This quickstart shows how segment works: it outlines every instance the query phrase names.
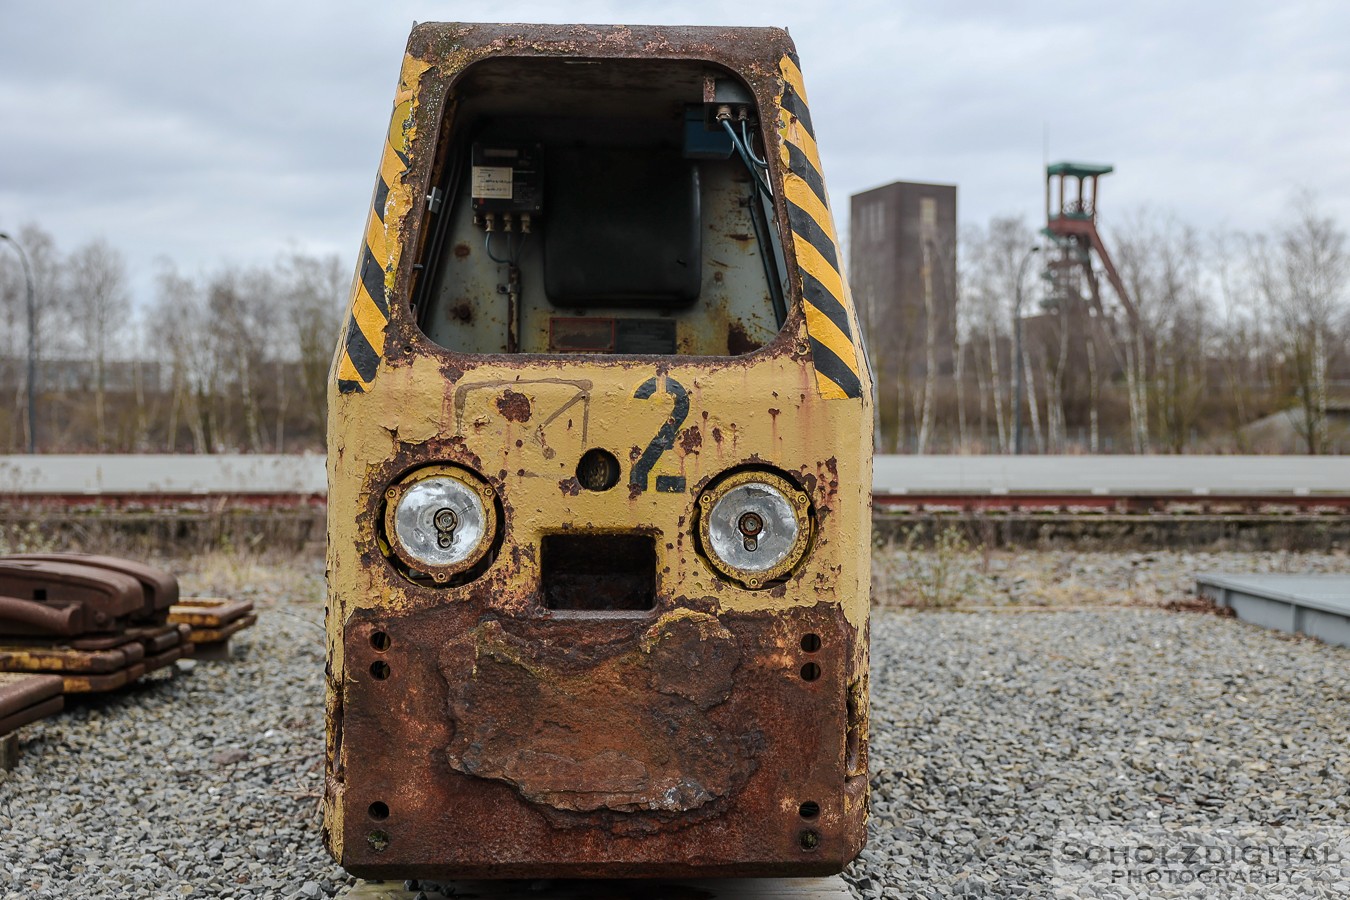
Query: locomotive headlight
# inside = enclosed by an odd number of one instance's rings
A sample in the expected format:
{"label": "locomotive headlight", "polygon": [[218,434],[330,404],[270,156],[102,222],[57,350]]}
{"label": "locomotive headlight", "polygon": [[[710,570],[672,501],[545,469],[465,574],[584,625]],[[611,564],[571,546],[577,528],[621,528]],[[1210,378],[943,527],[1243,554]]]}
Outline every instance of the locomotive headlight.
{"label": "locomotive headlight", "polygon": [[385,535],[391,551],[415,573],[428,575],[438,584],[475,567],[488,552],[496,536],[497,520],[492,488],[465,470],[451,466],[430,466],[416,471],[386,491]]}
{"label": "locomotive headlight", "polygon": [[706,558],[719,573],[752,588],[759,588],[788,574],[803,558],[810,542],[811,528],[809,498],[784,478],[768,471],[744,471],[725,478],[705,491],[699,498],[698,535]]}

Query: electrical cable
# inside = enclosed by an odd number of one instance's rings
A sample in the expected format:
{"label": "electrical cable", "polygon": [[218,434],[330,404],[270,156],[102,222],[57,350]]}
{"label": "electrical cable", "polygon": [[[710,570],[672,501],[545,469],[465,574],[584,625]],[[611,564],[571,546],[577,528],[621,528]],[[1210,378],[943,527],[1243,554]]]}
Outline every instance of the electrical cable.
{"label": "electrical cable", "polygon": [[748,130],[748,120],[742,118],[741,123],[741,132],[742,142],[751,160],[760,167],[767,170],[768,166],[767,160],[762,159],[755,154]]}
{"label": "electrical cable", "polygon": [[514,261],[510,256],[510,238],[508,234],[508,258],[504,259],[500,259],[492,253],[491,244],[493,232],[485,232],[484,248],[487,255],[493,262],[500,264],[514,265]]}
{"label": "electrical cable", "polygon": [[522,234],[518,243],[513,232],[507,232],[507,251],[506,258],[499,258],[492,253],[491,240],[495,232],[486,232],[484,246],[487,255],[495,263],[514,266],[518,266],[527,235]]}
{"label": "electrical cable", "polygon": [[768,184],[760,177],[758,168],[752,160],[752,156],[740,139],[728,119],[721,119],[720,121],[724,129],[732,141],[734,147],[757,184],[760,191],[767,197],[772,197],[772,192]]}

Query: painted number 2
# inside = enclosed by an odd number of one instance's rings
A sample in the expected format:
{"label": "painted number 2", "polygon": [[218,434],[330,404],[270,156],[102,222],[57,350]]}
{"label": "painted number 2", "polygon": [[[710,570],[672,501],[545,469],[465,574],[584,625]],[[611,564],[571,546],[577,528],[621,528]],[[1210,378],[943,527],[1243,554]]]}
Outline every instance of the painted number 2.
{"label": "painted number 2", "polygon": [[[670,415],[633,466],[630,478],[630,487],[639,491],[648,491],[649,477],[652,469],[661,455],[673,447],[678,430],[687,417],[690,405],[686,389],[673,378],[666,375],[663,379],[665,393],[673,397],[673,407]],[[657,492],[683,492],[687,486],[684,476],[656,475],[655,488]],[[658,387],[658,377],[653,377],[640,384],[634,395],[635,399],[645,400],[654,396]]]}

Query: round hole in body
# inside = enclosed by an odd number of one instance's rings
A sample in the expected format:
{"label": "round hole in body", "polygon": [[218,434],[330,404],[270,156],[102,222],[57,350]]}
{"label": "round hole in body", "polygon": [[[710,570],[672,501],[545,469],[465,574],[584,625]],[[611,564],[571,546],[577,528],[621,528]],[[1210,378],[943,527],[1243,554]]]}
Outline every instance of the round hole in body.
{"label": "round hole in body", "polygon": [[372,819],[379,820],[383,820],[388,818],[390,812],[387,804],[381,801],[375,801],[369,805],[368,810],[369,815]]}
{"label": "round hole in body", "polygon": [[620,475],[620,468],[618,460],[612,453],[600,448],[593,448],[582,455],[577,467],[576,476],[581,486],[588,490],[598,492],[610,489],[618,482]]}
{"label": "round hole in body", "polygon": [[820,841],[820,837],[817,831],[811,830],[803,830],[799,836],[799,843],[802,849],[806,851],[813,851],[818,848]]}
{"label": "round hole in body", "polygon": [[807,633],[802,636],[800,644],[803,651],[809,653],[817,652],[821,646],[821,640],[818,634],[812,633]]}
{"label": "round hole in body", "polygon": [[387,679],[391,673],[390,665],[382,660],[372,663],[370,670],[372,676],[378,680],[382,680]]}
{"label": "round hole in body", "polygon": [[816,681],[821,675],[821,669],[819,665],[813,662],[804,664],[801,668],[800,673],[801,678],[806,681]]}
{"label": "round hole in body", "polygon": [[820,812],[820,808],[818,803],[814,801],[806,801],[801,804],[799,808],[799,814],[801,818],[810,820],[818,817]]}
{"label": "round hole in body", "polygon": [[376,631],[371,634],[370,640],[371,646],[377,651],[382,652],[387,651],[391,644],[391,640],[388,634],[383,631]]}

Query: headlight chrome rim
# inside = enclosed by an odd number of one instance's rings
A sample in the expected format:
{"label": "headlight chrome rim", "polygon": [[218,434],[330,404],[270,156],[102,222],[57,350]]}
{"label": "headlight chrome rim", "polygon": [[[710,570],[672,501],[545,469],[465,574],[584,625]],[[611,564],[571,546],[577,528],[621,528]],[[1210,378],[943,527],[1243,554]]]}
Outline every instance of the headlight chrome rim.
{"label": "headlight chrome rim", "polygon": [[[384,540],[389,552],[415,581],[426,575],[438,586],[446,585],[478,567],[494,545],[498,532],[496,495],[491,486],[469,470],[450,464],[435,464],[419,468],[407,474],[385,491]],[[408,503],[424,504],[410,508]]]}
{"label": "headlight chrome rim", "polygon": [[[717,573],[749,589],[762,589],[786,577],[805,557],[813,536],[810,497],[781,474],[762,469],[739,471],[718,480],[701,493],[698,503],[697,533],[702,556]],[[750,555],[764,552],[768,558],[765,563]]]}

